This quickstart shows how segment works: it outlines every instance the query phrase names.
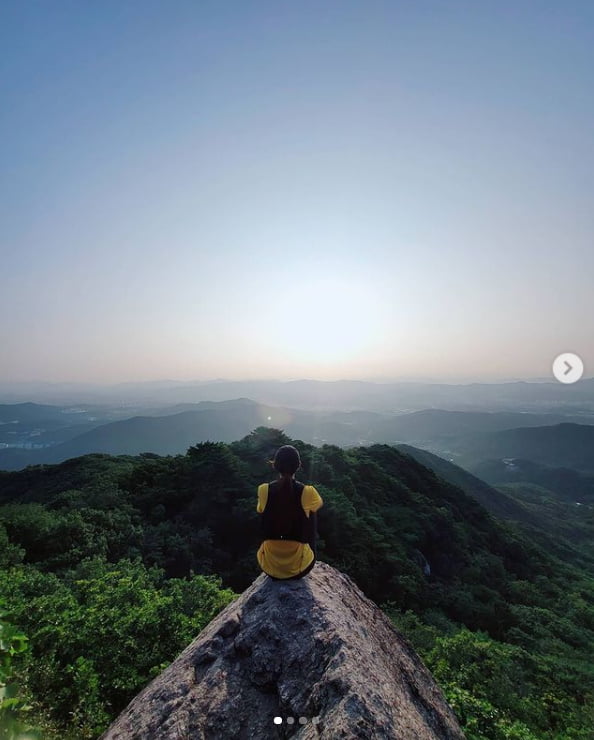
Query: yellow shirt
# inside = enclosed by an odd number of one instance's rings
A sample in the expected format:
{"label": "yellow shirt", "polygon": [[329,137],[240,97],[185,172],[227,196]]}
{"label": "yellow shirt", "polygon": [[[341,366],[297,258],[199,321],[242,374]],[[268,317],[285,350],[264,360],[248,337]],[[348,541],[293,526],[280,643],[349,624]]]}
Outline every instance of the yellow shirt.
{"label": "yellow shirt", "polygon": [[[309,544],[288,540],[264,540],[257,553],[257,559],[262,570],[269,575],[282,579],[297,575],[307,568],[314,559],[314,554]],[[315,488],[310,485],[305,485],[301,497],[301,504],[308,519],[311,512],[316,512],[323,504],[323,500]],[[268,483],[258,486],[258,494],[257,513],[263,513],[268,499]]]}

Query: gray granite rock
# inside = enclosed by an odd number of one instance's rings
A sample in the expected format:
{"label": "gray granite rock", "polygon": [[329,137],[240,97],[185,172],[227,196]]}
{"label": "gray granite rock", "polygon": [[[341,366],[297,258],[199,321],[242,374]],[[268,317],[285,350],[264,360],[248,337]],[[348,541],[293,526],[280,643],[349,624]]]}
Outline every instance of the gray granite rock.
{"label": "gray granite rock", "polygon": [[281,582],[261,574],[247,590],[215,618],[181,654],[178,658],[134,699],[104,734],[101,740],[212,740],[294,738],[305,740],[315,738],[334,739],[464,740],[455,716],[432,677],[412,648],[378,607],[361,592],[348,576],[319,561],[303,580]]}

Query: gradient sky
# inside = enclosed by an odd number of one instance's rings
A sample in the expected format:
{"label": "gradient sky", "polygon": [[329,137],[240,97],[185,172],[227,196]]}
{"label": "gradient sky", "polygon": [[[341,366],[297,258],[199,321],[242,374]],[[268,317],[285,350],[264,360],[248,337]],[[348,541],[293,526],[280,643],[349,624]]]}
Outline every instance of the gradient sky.
{"label": "gradient sky", "polygon": [[594,367],[594,2],[586,2],[312,1],[64,1],[5,0],[1,6],[0,223],[0,380],[101,381],[228,378],[495,378],[548,377],[553,356],[565,350],[580,353],[590,375]]}

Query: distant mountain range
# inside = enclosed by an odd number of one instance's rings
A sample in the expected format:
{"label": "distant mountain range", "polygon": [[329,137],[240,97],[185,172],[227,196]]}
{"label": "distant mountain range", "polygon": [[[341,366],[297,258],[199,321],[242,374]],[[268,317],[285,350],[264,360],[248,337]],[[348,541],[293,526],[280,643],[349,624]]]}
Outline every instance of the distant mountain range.
{"label": "distant mountain range", "polygon": [[594,472],[594,426],[571,423],[562,423],[551,426],[543,426],[531,428],[518,428],[478,435],[473,439],[466,440],[463,451],[458,461],[465,467],[476,465],[480,460],[520,458],[551,467],[564,467],[587,472]]}
{"label": "distant mountain range", "polygon": [[[30,464],[53,463],[93,452],[134,455],[146,452],[169,455],[184,453],[192,445],[205,440],[231,442],[261,426],[283,429],[289,436],[317,445],[327,443],[346,447],[382,443],[394,444],[405,443],[428,450],[468,468],[489,459],[524,458],[540,463],[569,467],[578,470],[591,470],[594,458],[594,416],[500,412],[462,412],[433,409],[403,414],[362,411],[312,411],[265,405],[243,398],[230,401],[178,405],[157,409],[147,409],[145,414],[121,418],[126,409],[103,408],[88,409],[26,404],[0,406],[0,469],[18,469]],[[21,440],[18,448],[13,440]]]}
{"label": "distant mountain range", "polygon": [[57,444],[77,436],[118,416],[109,409],[104,407],[92,408],[85,408],[45,405],[28,402],[17,404],[0,404],[0,450],[4,447],[40,447]]}
{"label": "distant mountain range", "polygon": [[[519,523],[547,549],[553,548],[558,555],[580,560],[586,554],[585,567],[590,568],[594,551],[592,536],[594,524],[594,476],[588,476],[569,470],[555,470],[523,461],[518,466],[501,464],[504,469],[515,468],[510,474],[494,475],[500,485],[496,487],[444,459],[423,450],[406,445],[398,445],[399,451],[406,453],[431,470],[443,480],[457,487],[476,500],[494,517]],[[537,484],[529,481],[530,473],[538,480]],[[576,488],[563,487],[573,482]]]}
{"label": "distant mountain range", "polygon": [[472,410],[492,411],[496,410],[558,412],[569,413],[581,411],[594,412],[594,377],[571,385],[564,385],[557,382],[525,382],[453,384],[404,382],[380,383],[348,380],[328,382],[312,380],[299,380],[286,382],[269,380],[198,382],[159,381],[147,383],[128,383],[109,386],[96,386],[80,384],[0,384],[0,402],[33,401],[58,404],[124,404],[150,407],[247,397],[264,404],[314,410],[359,410],[403,412],[432,408],[467,411]]}

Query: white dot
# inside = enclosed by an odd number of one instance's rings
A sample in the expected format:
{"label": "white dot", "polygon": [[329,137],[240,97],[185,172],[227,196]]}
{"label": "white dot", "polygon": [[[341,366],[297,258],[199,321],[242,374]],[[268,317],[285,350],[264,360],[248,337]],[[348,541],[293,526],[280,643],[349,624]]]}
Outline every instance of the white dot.
{"label": "white dot", "polygon": [[267,419],[269,422],[271,420],[271,416],[268,416]]}
{"label": "white dot", "polygon": [[287,724],[293,724],[295,721],[296,720],[292,717],[288,717],[287,720]]}
{"label": "white dot", "polygon": [[299,718],[299,723],[303,725],[307,723],[307,718],[302,716],[302,717]]}
{"label": "white dot", "polygon": [[273,722],[274,720],[274,724],[278,725],[282,724],[282,718],[278,716],[275,716]]}
{"label": "white dot", "polygon": [[320,717],[318,716],[316,716],[312,718],[312,723],[314,724],[318,724],[320,721]]}

